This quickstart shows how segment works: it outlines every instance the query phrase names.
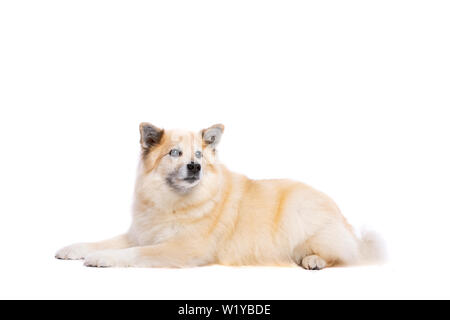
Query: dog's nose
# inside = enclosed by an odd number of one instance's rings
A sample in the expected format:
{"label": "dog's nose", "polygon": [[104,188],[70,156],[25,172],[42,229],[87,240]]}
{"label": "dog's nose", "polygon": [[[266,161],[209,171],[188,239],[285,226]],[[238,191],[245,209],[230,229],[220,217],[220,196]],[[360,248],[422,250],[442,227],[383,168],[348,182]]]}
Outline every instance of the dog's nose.
{"label": "dog's nose", "polygon": [[187,164],[187,168],[190,173],[194,173],[194,174],[199,172],[201,169],[201,165],[198,163],[190,162],[192,163]]}

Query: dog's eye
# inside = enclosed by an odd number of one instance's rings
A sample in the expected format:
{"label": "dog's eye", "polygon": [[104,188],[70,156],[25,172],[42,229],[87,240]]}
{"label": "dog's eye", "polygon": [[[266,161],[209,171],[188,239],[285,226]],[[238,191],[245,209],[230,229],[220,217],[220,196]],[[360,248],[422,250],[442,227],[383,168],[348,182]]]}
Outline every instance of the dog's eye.
{"label": "dog's eye", "polygon": [[171,155],[169,156],[176,157],[180,157],[182,155],[182,151],[181,151],[177,149],[172,149],[169,154]]}
{"label": "dog's eye", "polygon": [[202,152],[201,151],[197,151],[196,150],[195,155],[197,158],[201,158],[202,156]]}

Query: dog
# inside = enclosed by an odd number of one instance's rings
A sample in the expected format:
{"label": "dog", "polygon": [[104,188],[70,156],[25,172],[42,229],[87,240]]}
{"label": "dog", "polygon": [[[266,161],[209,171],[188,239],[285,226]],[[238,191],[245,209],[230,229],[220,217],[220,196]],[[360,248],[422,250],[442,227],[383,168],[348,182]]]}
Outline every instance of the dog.
{"label": "dog", "polygon": [[324,194],[302,183],[289,180],[252,180],[243,175],[231,172],[218,161],[217,149],[224,130],[223,124],[217,124],[197,132],[161,129],[149,123],[140,123],[141,155],[136,179],[132,223],[127,233],[108,240],[92,243],[79,243],[64,248],[55,253],[58,259],[84,259],[84,265],[92,267],[190,267],[216,264],[233,266],[252,265],[280,266],[297,265],[309,270],[318,270],[332,266],[379,262],[383,252],[380,240],[373,232],[358,237],[332,200]]}

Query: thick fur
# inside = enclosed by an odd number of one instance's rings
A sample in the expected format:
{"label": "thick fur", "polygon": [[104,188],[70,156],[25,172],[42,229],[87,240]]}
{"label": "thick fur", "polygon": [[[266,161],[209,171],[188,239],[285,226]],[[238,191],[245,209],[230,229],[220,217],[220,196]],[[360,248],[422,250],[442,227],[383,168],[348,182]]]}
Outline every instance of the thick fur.
{"label": "thick fur", "polygon": [[[316,270],[339,264],[353,264],[377,260],[381,257],[378,242],[372,237],[358,238],[333,201],[322,193],[304,184],[288,180],[252,180],[243,175],[231,172],[223,165],[218,162],[216,148],[223,130],[223,125],[217,125],[196,133],[177,130],[165,131],[146,123],[141,125],[142,158],[139,164],[136,183],[132,225],[126,234],[102,242],[77,244],[61,249],[55,256],[61,259],[85,259],[85,265],[97,267],[188,267],[214,264],[231,265],[288,265],[297,264],[307,269]],[[194,155],[199,149],[203,153],[200,162],[202,166],[200,180],[191,184],[178,179],[187,163],[196,160]],[[169,151],[174,148],[181,150],[183,155],[177,158],[170,157]]]}

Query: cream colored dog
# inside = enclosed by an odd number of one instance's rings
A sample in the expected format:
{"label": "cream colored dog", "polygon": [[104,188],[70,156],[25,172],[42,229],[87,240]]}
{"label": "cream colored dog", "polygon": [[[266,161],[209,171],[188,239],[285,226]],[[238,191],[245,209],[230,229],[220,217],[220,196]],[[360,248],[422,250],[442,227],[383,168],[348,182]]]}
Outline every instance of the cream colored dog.
{"label": "cream colored dog", "polygon": [[374,261],[380,257],[381,252],[375,237],[368,235],[358,238],[333,201],[325,195],[304,184],[288,180],[251,180],[242,175],[230,172],[217,161],[216,149],[224,129],[223,125],[215,125],[198,133],[177,130],[165,131],[147,123],[142,123],[140,127],[142,155],[137,174],[132,225],[126,234],[102,242],[74,244],[58,251],[56,257],[60,259],[85,259],[85,266],[102,267],[187,267],[213,264],[232,265],[287,265],[298,264],[306,269],[315,270],[338,264],[351,264]]}

